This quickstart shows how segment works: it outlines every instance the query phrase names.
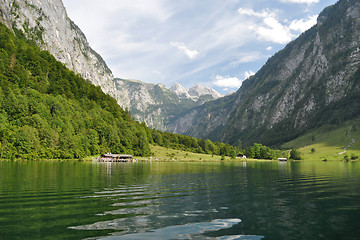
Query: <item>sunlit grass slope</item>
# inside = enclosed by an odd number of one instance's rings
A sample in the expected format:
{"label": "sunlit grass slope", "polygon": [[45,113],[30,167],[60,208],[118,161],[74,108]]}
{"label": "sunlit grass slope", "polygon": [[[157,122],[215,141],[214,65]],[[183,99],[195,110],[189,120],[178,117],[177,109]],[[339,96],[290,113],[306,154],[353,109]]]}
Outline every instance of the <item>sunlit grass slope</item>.
{"label": "sunlit grass slope", "polygon": [[345,155],[349,157],[356,155],[356,156],[360,156],[360,121],[351,121],[344,124],[340,127],[332,126],[326,126],[311,132],[294,140],[283,145],[284,148],[298,148],[301,152],[304,160],[344,160]]}
{"label": "sunlit grass slope", "polygon": [[[221,160],[221,156],[207,154],[203,154],[195,153],[184,151],[167,148],[163,148],[165,147],[151,145],[151,151],[154,156],[150,159],[153,161],[179,161],[183,162],[202,161],[219,161]],[[230,158],[225,156],[225,160],[229,160]],[[143,160],[150,158],[139,158]]]}

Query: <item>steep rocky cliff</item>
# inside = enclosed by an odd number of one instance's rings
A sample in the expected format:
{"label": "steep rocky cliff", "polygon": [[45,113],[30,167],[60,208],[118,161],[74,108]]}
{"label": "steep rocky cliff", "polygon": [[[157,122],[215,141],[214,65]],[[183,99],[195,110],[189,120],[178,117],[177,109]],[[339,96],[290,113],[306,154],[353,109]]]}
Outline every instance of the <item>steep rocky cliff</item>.
{"label": "steep rocky cliff", "polygon": [[89,45],[84,34],[69,18],[61,0],[0,0],[0,21],[4,23],[8,28],[21,30],[30,39],[34,40],[43,50],[47,50],[58,60],[63,63],[69,68],[94,84],[101,87],[104,92],[109,94],[115,98],[119,103],[121,99],[116,92],[115,84],[113,80],[113,75],[101,57]]}
{"label": "steep rocky cliff", "polygon": [[338,3],[325,9],[319,16],[317,25],[304,33],[271,58],[267,62],[256,75],[245,81],[242,87],[234,94],[218,100],[190,110],[170,124],[166,130],[174,132],[188,134],[195,137],[207,138],[234,143],[240,139],[246,144],[257,142],[274,145],[294,138],[309,130],[325,124],[339,124],[344,121],[360,116],[360,2],[356,0],[340,0]]}

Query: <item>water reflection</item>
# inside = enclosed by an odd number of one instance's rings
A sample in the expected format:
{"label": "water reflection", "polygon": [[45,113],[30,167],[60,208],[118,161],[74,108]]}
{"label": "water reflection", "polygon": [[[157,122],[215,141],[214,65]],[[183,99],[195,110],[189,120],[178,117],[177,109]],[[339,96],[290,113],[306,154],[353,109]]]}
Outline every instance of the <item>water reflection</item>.
{"label": "water reflection", "polygon": [[[298,228],[306,219],[306,226],[317,225],[326,219],[318,217],[323,209],[327,210],[327,201],[336,200],[343,200],[349,186],[336,186],[328,174],[314,174],[314,166],[309,166],[305,169],[296,163],[254,163],[232,165],[230,169],[225,165],[220,168],[214,168],[202,169],[193,173],[183,172],[149,175],[143,184],[109,188],[94,193],[91,197],[112,199],[111,209],[98,214],[117,217],[114,220],[101,221],[88,225],[72,227],[79,230],[111,230],[115,231],[109,239],[252,239],[262,239],[262,235],[268,234],[267,239],[298,239],[297,235],[301,234],[310,236],[309,227],[305,228],[308,233]],[[245,217],[245,222],[228,225],[219,225],[217,221],[223,223],[232,217]],[[202,231],[198,226],[209,226],[208,230]],[[345,218],[337,217],[341,225],[345,222]],[[270,229],[282,229],[276,233],[272,233]],[[160,170],[168,172],[169,168]],[[241,230],[246,225],[246,231]],[[322,200],[323,206],[319,205]]]}
{"label": "water reflection", "polygon": [[177,239],[208,239],[231,240],[259,240],[263,239],[263,236],[239,235],[235,235],[216,237],[205,236],[201,234],[218,231],[224,229],[230,228],[242,221],[239,219],[218,219],[210,222],[204,222],[187,224],[167,227],[153,230],[149,232],[141,233],[128,234],[119,236],[113,236],[101,238],[99,239],[106,240],[111,240],[134,239],[141,239],[145,240],[150,239],[164,240]]}
{"label": "water reflection", "polygon": [[305,162],[290,162],[283,164],[276,162],[220,163],[210,163],[97,164],[70,162],[0,162],[0,239],[22,239],[23,235],[28,239],[167,239],[237,239],[296,240],[309,239],[320,240],[337,239],[358,240],[360,235],[358,224],[360,220],[360,164],[354,163],[322,162],[317,163]]}

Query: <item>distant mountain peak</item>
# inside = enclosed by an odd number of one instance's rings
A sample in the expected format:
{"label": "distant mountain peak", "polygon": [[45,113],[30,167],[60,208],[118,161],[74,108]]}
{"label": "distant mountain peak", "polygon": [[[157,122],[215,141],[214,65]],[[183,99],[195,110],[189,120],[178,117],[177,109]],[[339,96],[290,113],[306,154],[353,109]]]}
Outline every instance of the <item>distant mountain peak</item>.
{"label": "distant mountain peak", "polygon": [[179,98],[184,99],[191,99],[191,97],[186,89],[180,84],[176,82],[171,86],[171,88],[169,90],[177,95]]}
{"label": "distant mountain peak", "polygon": [[190,88],[189,89],[185,89],[182,85],[176,82],[175,82],[169,90],[176,94],[179,98],[186,99],[184,98],[190,99],[194,101],[197,101],[201,96],[210,95],[214,100],[224,96],[215,90],[211,88],[202,86],[196,83]]}
{"label": "distant mountain peak", "polygon": [[217,99],[223,97],[223,95],[219,93],[215,90],[211,88],[202,86],[196,83],[187,91],[192,98],[197,99],[201,97],[202,96],[206,95],[210,95],[215,99]]}

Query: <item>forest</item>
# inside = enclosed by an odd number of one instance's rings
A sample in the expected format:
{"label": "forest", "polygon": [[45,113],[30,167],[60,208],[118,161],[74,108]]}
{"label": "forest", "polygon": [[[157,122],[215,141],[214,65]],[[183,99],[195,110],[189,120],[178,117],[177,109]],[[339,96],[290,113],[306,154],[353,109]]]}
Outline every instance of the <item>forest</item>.
{"label": "forest", "polygon": [[13,32],[1,23],[0,31],[0,159],[21,159],[25,160],[44,159],[80,159],[106,152],[131,154],[137,156],[151,156],[150,143],[170,148],[195,152],[229,156],[236,156],[236,148],[228,144],[214,142],[176,134],[162,132],[148,128],[144,123],[137,122],[131,118],[130,113],[120,108],[115,99],[106,94],[98,87],[66,68],[65,64],[59,63],[48,51],[42,51],[19,31]]}

